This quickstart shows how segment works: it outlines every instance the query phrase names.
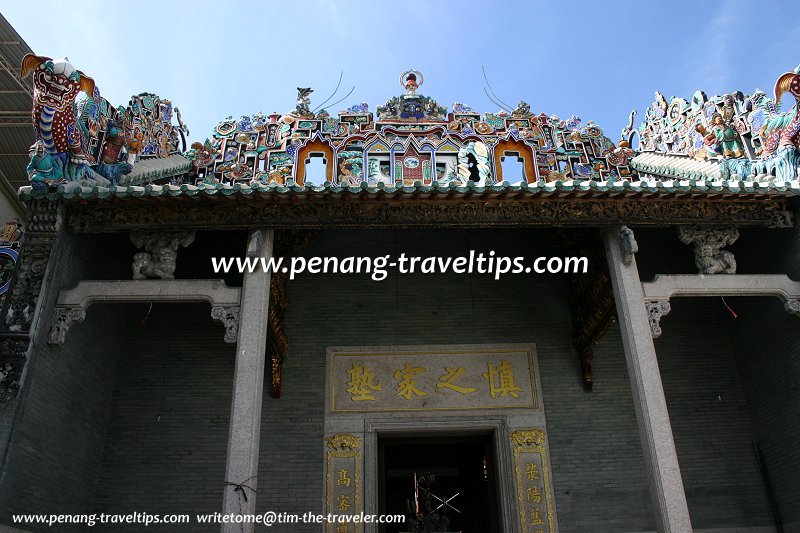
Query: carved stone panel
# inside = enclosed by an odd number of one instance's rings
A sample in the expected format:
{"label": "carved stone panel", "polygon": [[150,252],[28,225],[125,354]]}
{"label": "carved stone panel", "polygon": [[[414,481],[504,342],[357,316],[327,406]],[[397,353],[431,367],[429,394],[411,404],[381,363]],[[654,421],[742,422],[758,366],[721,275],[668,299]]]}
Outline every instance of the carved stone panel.
{"label": "carved stone panel", "polygon": [[732,244],[739,238],[739,230],[735,227],[725,228],[709,228],[693,226],[680,226],[679,231],[679,238],[684,244],[692,245],[695,256],[695,262],[700,274],[736,274],[736,262],[732,253],[721,248]]}
{"label": "carved stone panel", "polygon": [[131,235],[131,240],[136,247],[145,250],[135,254],[132,267],[133,279],[138,280],[152,278],[173,280],[176,267],[178,248],[187,246],[193,242],[195,237],[195,231],[133,231]]}
{"label": "carved stone panel", "polygon": [[0,338],[0,402],[7,402],[15,396],[19,388],[21,376],[27,359],[26,355],[28,350],[29,340],[27,337],[8,337],[4,338]]}

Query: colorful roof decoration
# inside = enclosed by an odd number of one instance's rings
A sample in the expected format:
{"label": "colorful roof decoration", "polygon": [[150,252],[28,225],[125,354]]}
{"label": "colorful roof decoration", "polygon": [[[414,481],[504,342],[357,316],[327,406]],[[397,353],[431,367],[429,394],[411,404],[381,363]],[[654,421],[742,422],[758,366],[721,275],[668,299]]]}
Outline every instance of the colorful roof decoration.
{"label": "colorful roof decoration", "polygon": [[701,91],[697,91],[690,101],[675,96],[669,101],[658,91],[654,102],[647,110],[643,121],[638,130],[627,129],[622,133],[630,140],[638,134],[639,140],[638,154],[632,161],[632,166],[641,172],[678,177],[788,182],[798,180],[798,134],[800,130],[800,118],[797,101],[787,112],[781,113],[779,103],[784,94],[788,93],[800,100],[800,67],[780,76],[775,85],[774,99],[758,89],[752,94],[737,92],[709,98]]}
{"label": "colorful roof decoration", "polygon": [[[340,111],[334,116],[320,106],[311,109],[312,88],[298,88],[297,105],[291,112],[225,118],[216,125],[212,137],[182,153],[188,131],[170,102],[148,92],[132,97],[127,107],[114,108],[100,96],[93,81],[65,61],[27,55],[21,74],[34,73],[37,139],[29,169],[33,188],[21,190],[22,198],[86,198],[196,195],[360,193],[401,194],[408,191],[502,191],[541,195],[569,193],[577,194],[704,193],[709,191],[728,194],[772,192],[793,195],[800,192],[797,170],[798,131],[800,126],[796,103],[787,113],[779,113],[778,102],[785,92],[800,97],[800,74],[793,72],[779,77],[774,100],[759,90],[752,95],[736,93],[708,98],[699,90],[690,101],[675,97],[669,103],[659,92],[638,129],[633,129],[634,112],[620,142],[614,144],[594,122],[534,113],[525,101],[495,113],[480,113],[458,101],[448,108],[422,93],[424,74],[411,68],[399,76],[403,91],[372,111],[365,101]],[[510,157],[522,163],[521,173],[504,177],[502,160]],[[70,89],[54,98],[54,83]],[[630,148],[638,136],[638,149]]]}
{"label": "colorful roof decoration", "polygon": [[[34,87],[33,102],[33,121],[37,141],[31,148],[31,158],[27,171],[33,188],[45,190],[53,187],[104,186],[123,181],[136,182],[135,174],[129,178],[137,161],[159,158],[167,158],[186,150],[185,136],[189,131],[181,122],[179,110],[175,109],[179,126],[173,125],[173,110],[171,102],[149,93],[143,93],[132,97],[127,107],[113,107],[100,93],[93,79],[78,70],[66,59],[56,59],[28,54],[23,58],[20,76],[24,78],[32,74]],[[140,178],[145,179],[140,171]]]}
{"label": "colorful roof decoration", "polygon": [[[286,114],[243,116],[237,120],[229,117],[218,124],[212,138],[201,144],[196,142],[186,155],[193,161],[199,180],[209,184],[271,183],[305,185],[309,182],[345,186],[359,185],[420,186],[475,183],[480,186],[497,184],[506,181],[531,183],[588,179],[613,182],[630,176],[629,160],[633,153],[628,147],[617,148],[594,122],[583,123],[577,116],[566,120],[532,112],[528,103],[520,102],[516,109],[482,114],[461,103],[454,103],[450,111],[432,98],[418,93],[425,77],[419,71],[409,70],[401,75],[400,81],[406,93],[391,98],[372,113],[365,102],[341,111],[334,118],[325,109],[315,114],[310,111],[310,89],[298,88],[298,108]],[[501,161],[506,157],[514,157],[523,163],[523,175],[503,177]],[[313,158],[322,158],[325,163],[324,176],[310,176],[306,170]]]}

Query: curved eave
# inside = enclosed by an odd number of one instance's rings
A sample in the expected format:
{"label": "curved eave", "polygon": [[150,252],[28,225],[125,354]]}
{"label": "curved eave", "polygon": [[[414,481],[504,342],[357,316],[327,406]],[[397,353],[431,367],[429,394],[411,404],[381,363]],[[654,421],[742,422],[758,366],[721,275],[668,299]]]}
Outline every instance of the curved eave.
{"label": "curved eave", "polygon": [[722,196],[735,196],[745,198],[800,195],[800,180],[776,183],[695,179],[675,180],[645,179],[641,181],[601,182],[590,180],[511,185],[506,183],[488,186],[477,186],[471,183],[467,186],[445,185],[387,186],[383,184],[354,186],[325,185],[317,186],[287,186],[275,184],[195,185],[146,184],[142,186],[78,187],[66,189],[62,186],[54,190],[33,189],[29,186],[20,189],[19,195],[22,200],[110,200],[189,197],[193,198],[250,197],[320,200],[325,198],[398,199],[408,200],[471,198],[496,198],[519,199],[527,197],[577,198],[646,197],[685,197],[710,198]]}

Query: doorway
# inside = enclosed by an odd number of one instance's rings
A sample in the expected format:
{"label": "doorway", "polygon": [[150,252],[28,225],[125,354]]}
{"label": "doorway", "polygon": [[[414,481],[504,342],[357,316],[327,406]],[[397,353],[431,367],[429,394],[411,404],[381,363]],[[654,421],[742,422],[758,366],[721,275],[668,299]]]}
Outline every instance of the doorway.
{"label": "doorway", "polygon": [[402,514],[406,516],[406,524],[386,524],[379,529],[382,533],[429,532],[500,533],[496,475],[496,457],[491,433],[477,435],[449,436],[390,437],[378,438],[379,498],[379,514]]}

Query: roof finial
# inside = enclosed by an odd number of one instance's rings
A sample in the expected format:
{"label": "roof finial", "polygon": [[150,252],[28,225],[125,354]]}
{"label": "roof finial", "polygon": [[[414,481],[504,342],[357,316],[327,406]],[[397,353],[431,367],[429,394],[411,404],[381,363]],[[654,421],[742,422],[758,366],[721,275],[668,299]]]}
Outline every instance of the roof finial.
{"label": "roof finial", "polygon": [[421,72],[414,69],[409,69],[402,73],[400,77],[400,83],[406,90],[405,98],[413,98],[417,96],[416,91],[424,82],[424,78]]}

